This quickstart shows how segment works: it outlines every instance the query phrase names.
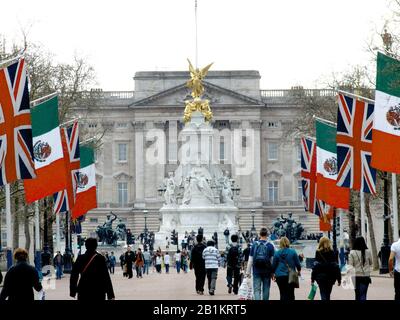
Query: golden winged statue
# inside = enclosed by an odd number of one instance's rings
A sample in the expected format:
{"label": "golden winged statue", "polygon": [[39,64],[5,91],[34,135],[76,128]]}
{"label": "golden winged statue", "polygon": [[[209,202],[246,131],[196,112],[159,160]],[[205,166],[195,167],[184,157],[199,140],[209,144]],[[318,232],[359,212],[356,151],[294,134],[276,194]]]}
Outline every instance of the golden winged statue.
{"label": "golden winged statue", "polygon": [[191,94],[193,98],[200,98],[204,91],[204,87],[202,83],[203,78],[204,79],[213,63],[212,63],[208,65],[202,69],[201,70],[197,68],[195,69],[192,65],[189,59],[187,59],[189,63],[189,68],[191,79],[187,82],[187,86],[192,89],[192,93]]}

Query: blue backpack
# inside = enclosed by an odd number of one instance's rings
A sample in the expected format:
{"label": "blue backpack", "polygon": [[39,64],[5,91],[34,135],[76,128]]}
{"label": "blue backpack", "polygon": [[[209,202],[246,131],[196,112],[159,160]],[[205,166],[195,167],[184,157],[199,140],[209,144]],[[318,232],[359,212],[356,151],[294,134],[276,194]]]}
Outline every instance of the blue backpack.
{"label": "blue backpack", "polygon": [[256,245],[254,253],[253,262],[254,266],[261,271],[265,271],[262,273],[266,273],[268,274],[272,273],[272,266],[268,247],[268,243],[257,242],[255,245]]}

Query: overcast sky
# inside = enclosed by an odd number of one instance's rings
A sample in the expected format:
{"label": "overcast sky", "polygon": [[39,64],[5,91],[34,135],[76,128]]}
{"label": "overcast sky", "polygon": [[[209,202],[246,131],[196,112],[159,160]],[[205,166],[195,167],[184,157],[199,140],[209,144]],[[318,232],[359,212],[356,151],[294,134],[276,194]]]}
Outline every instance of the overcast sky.
{"label": "overcast sky", "polygon": [[[214,61],[213,70],[259,70],[261,75],[261,89],[289,88],[294,85],[309,87],[321,86],[316,81],[333,72],[339,72],[348,69],[350,65],[367,63],[370,57],[365,51],[366,43],[370,34],[383,29],[384,18],[388,15],[387,0],[198,0],[198,29],[199,67]],[[109,1],[73,0],[65,1],[39,0],[2,1],[1,7],[0,32],[9,42],[20,39],[20,27],[30,30],[28,36],[31,41],[40,43],[56,55],[58,61],[70,62],[75,52],[86,57],[96,70],[98,86],[104,90],[134,90],[133,77],[136,71],[165,70],[187,70],[187,57],[195,61],[195,45],[194,0],[117,0]]]}

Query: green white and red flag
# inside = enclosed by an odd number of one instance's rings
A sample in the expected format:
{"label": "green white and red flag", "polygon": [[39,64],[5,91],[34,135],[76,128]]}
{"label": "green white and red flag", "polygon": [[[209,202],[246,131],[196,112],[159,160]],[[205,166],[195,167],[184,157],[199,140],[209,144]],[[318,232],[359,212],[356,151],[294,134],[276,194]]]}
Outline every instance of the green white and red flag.
{"label": "green white and red flag", "polygon": [[336,141],[336,125],[317,119],[316,122],[317,157],[317,199],[321,200],[332,206],[337,208],[348,209],[349,207],[349,202],[350,192],[348,188],[340,187],[336,186],[338,171]]}
{"label": "green white and red flag", "polygon": [[97,208],[96,185],[95,169],[94,156],[94,152],[92,148],[88,146],[80,146],[80,168],[77,174],[77,182],[76,197],[75,204],[72,210],[72,219],[75,219],[85,214],[92,209]]}
{"label": "green white and red flag", "polygon": [[26,201],[30,203],[50,195],[66,188],[66,177],[64,167],[64,161],[62,145],[59,126],[58,109],[58,98],[56,96],[39,104],[35,107],[31,109],[32,133],[33,150],[35,171],[37,176],[33,179],[24,180],[24,185]]}

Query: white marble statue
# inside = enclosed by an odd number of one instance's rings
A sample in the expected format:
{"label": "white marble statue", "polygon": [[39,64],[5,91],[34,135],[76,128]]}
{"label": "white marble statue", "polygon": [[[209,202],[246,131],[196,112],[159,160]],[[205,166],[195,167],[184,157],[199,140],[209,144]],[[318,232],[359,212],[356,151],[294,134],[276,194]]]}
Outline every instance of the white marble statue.
{"label": "white marble statue", "polygon": [[227,214],[224,214],[220,220],[218,226],[219,230],[225,230],[227,227],[229,230],[233,230],[235,227],[235,225],[233,221],[229,218]]}
{"label": "white marble statue", "polygon": [[167,205],[171,204],[175,204],[177,203],[176,196],[175,192],[176,186],[172,172],[169,172],[169,177],[165,179],[166,190],[164,194],[165,201]]}
{"label": "white marble statue", "polygon": [[182,204],[188,205],[190,203],[191,197],[191,191],[190,182],[190,178],[186,178],[184,184],[184,192],[182,202]]}
{"label": "white marble statue", "polygon": [[230,172],[226,171],[223,176],[219,180],[221,188],[221,203],[230,204],[228,205],[233,205],[233,194],[231,186],[231,181],[229,177],[229,173]]}

